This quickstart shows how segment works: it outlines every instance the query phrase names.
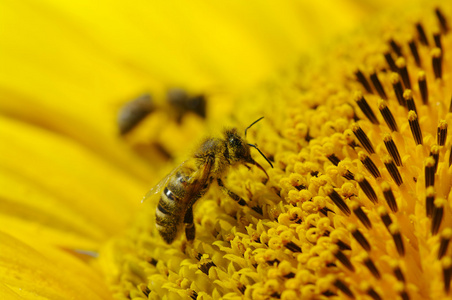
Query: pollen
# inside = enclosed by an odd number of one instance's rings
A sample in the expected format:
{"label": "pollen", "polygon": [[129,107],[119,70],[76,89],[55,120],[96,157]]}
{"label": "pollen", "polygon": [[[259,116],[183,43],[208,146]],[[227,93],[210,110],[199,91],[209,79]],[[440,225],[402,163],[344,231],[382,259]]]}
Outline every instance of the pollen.
{"label": "pollen", "polygon": [[[196,239],[188,242],[183,234],[169,245],[162,241],[155,229],[155,204],[145,203],[130,229],[109,245],[106,257],[113,261],[116,271],[109,281],[117,298],[172,299],[447,299],[452,296],[452,220],[452,140],[448,136],[448,125],[452,120],[452,36],[450,28],[452,8],[430,6],[430,13],[408,9],[393,16],[376,19],[371,31],[357,34],[356,39],[344,41],[333,51],[276,78],[269,87],[244,95],[235,111],[234,120],[247,120],[251,111],[266,117],[256,127],[250,138],[269,159],[275,168],[265,167],[268,179],[254,166],[233,169],[224,177],[224,184],[243,200],[242,206],[213,186],[195,205],[193,211]],[[256,160],[263,158],[253,154]]]}

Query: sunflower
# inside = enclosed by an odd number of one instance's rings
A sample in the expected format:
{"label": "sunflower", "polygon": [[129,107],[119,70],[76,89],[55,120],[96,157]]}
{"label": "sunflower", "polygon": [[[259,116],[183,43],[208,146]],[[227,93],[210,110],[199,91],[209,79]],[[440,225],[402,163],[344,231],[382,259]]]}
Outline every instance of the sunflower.
{"label": "sunflower", "polygon": [[[452,8],[444,3],[415,5],[373,15],[353,35],[341,36],[314,48],[317,36],[329,38],[337,31],[347,31],[370,7],[347,2],[329,7],[296,5],[226,4],[221,9],[193,1],[190,14],[183,12],[187,8],[163,4],[139,10],[116,3],[95,7],[89,2],[70,3],[60,2],[37,3],[31,2],[3,3],[2,19],[13,34],[1,42],[6,72],[2,72],[1,159],[2,196],[1,200],[0,295],[2,299],[279,299],[366,298],[375,299],[449,299],[452,274],[450,207],[450,186],[451,142],[446,135],[451,112],[450,57]],[[257,145],[274,165],[265,167],[268,177],[259,168],[239,166],[227,172],[224,184],[246,202],[240,205],[214,185],[194,207],[195,240],[189,242],[183,234],[170,244],[165,243],[155,229],[154,217],[158,198],[139,203],[146,191],[191,154],[190,145],[207,134],[218,135],[223,124],[235,127],[241,132],[261,115],[266,117],[248,130],[247,141]],[[147,111],[129,131],[120,133],[115,118],[118,111],[131,109],[126,102],[134,98],[147,104]],[[206,101],[206,115],[170,104],[176,94],[186,101]],[[347,20],[328,30],[316,18],[321,15],[336,20],[340,14]],[[293,66],[268,76],[288,60]],[[306,28],[312,23],[318,30],[299,32],[292,28]],[[264,167],[266,160],[256,152],[252,156]],[[232,45],[246,44],[239,54]],[[192,35],[173,34],[185,30],[196,33]],[[302,59],[295,59],[309,45]],[[184,90],[170,89],[183,84]],[[213,31],[206,24],[217,24]]]}

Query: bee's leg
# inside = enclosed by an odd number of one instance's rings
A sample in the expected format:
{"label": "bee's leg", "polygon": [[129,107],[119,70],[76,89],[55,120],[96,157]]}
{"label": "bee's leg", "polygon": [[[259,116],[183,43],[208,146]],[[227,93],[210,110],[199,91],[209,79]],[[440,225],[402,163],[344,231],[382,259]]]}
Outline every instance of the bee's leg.
{"label": "bee's leg", "polygon": [[194,240],[195,236],[195,226],[193,220],[193,210],[191,205],[187,210],[184,218],[185,228],[185,232],[187,240],[187,241],[191,241]]}
{"label": "bee's leg", "polygon": [[[240,205],[242,206],[246,206],[247,204],[245,200],[238,195],[231,191],[226,187],[225,186],[223,182],[219,177],[217,180],[217,181],[220,188],[225,193],[234,200]],[[256,207],[252,207],[253,210],[262,215],[263,215],[262,208],[258,206],[254,206]]]}
{"label": "bee's leg", "polygon": [[242,198],[236,194],[225,187],[223,181],[219,178],[218,177],[217,181],[220,188],[225,193],[239,204],[239,205],[244,206],[246,205],[246,201]]}

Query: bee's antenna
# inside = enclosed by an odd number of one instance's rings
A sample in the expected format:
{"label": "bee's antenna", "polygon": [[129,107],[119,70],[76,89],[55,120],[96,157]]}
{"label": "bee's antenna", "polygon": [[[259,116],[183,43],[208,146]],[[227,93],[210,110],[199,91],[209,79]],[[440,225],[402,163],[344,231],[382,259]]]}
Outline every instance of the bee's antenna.
{"label": "bee's antenna", "polygon": [[[257,149],[257,150],[266,160],[270,165],[273,169],[273,166],[269,159],[259,150],[261,149],[258,149],[256,145],[252,144],[247,144],[250,146],[256,149]],[[258,122],[260,120],[259,118]],[[256,120],[255,124],[257,122]]]}
{"label": "bee's antenna", "polygon": [[[252,126],[259,121],[265,117],[262,117],[260,118],[255,121],[245,129],[245,137],[246,139],[247,130]],[[253,146],[255,147],[254,144]]]}

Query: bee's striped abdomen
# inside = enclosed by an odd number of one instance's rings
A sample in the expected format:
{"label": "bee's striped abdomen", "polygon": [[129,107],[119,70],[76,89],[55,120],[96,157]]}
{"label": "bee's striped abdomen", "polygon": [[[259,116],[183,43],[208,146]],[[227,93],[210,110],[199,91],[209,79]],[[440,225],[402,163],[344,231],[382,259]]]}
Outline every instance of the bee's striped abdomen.
{"label": "bee's striped abdomen", "polygon": [[186,178],[179,171],[170,179],[167,186],[163,189],[156,211],[156,226],[161,236],[167,243],[171,243],[175,239],[185,211],[186,209],[184,202],[186,194],[185,187]]}

